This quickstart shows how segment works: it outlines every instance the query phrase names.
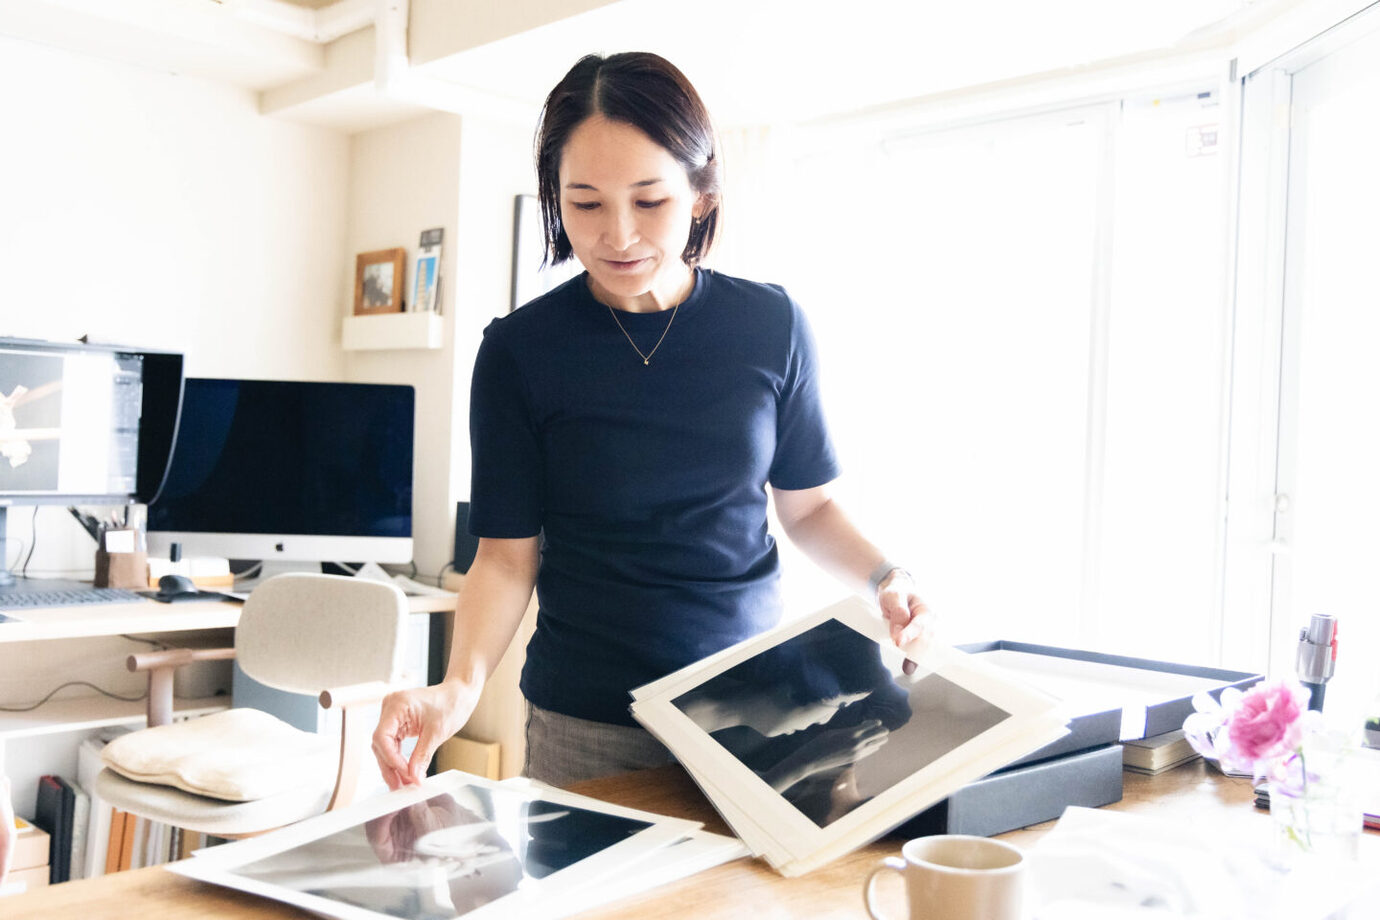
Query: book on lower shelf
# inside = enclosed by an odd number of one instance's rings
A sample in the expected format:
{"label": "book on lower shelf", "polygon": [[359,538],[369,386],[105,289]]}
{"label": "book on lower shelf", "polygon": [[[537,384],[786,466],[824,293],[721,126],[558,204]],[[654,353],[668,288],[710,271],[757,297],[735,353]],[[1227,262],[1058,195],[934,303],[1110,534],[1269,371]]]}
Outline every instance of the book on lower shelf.
{"label": "book on lower shelf", "polygon": [[72,840],[72,829],[75,804],[75,795],[72,786],[60,777],[53,775],[43,775],[39,779],[35,810],[35,823],[49,834],[50,841],[49,860],[49,884],[57,884],[69,880]]}
{"label": "book on lower shelf", "polygon": [[1201,758],[1186,737],[1182,728],[1172,731],[1140,739],[1127,740],[1123,742],[1123,763],[1126,770],[1153,775]]}

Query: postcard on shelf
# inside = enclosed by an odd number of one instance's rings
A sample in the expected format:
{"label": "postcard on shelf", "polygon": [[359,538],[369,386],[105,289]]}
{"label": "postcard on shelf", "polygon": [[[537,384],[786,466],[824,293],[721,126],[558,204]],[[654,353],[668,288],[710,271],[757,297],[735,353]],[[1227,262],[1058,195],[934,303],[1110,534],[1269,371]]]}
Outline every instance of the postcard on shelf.
{"label": "postcard on shelf", "polygon": [[414,293],[410,309],[417,312],[435,312],[439,309],[440,268],[443,228],[438,227],[422,231],[420,237],[414,272]]}
{"label": "postcard on shelf", "polygon": [[[255,838],[215,847],[168,867],[182,874],[298,906],[323,916],[348,920],[377,920],[381,917],[414,918],[564,916],[567,902],[589,907],[618,890],[615,882],[631,868],[699,832],[699,824],[624,808],[545,787],[509,785],[454,771],[427,778],[421,785],[387,793]],[[698,849],[686,857],[705,858]]]}
{"label": "postcard on shelf", "polygon": [[764,633],[634,691],[633,716],[670,748],[745,844],[785,875],[799,875],[865,844],[966,785],[1063,736],[1067,720],[1057,699],[965,654],[931,645],[910,675],[904,672],[904,655],[891,644],[884,624],[866,602],[850,599]]}

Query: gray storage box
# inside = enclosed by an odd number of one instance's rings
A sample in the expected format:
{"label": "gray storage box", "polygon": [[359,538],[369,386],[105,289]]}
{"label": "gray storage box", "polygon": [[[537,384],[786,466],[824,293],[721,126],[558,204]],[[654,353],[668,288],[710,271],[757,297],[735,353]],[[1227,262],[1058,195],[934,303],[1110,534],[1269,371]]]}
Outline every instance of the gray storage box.
{"label": "gray storage box", "polygon": [[[1032,763],[1101,745],[1151,736],[1181,728],[1184,720],[1192,711],[1192,694],[1169,696],[1145,705],[1145,721],[1123,731],[1123,710],[1119,705],[1077,715],[1070,722],[1068,735],[1016,761],[1012,765]],[[1260,674],[1217,668],[1213,668],[1004,640],[958,645],[960,650],[973,654],[1001,651],[1017,652],[1037,656],[1203,679],[1209,683],[1209,692],[1216,698],[1228,685],[1244,689],[1263,678]]]}
{"label": "gray storage box", "polygon": [[1121,744],[1111,744],[1095,749],[1023,766],[1010,767],[968,784],[956,793],[899,826],[895,833],[907,838],[937,834],[962,834],[989,836],[1058,818],[1069,805],[1096,807],[1122,799],[1123,781]]}

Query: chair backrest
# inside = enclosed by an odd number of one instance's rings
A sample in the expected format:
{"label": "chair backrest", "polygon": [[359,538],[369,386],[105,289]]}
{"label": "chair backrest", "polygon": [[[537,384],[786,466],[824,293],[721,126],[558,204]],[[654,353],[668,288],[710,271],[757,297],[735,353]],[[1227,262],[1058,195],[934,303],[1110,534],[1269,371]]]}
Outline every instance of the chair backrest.
{"label": "chair backrest", "polygon": [[395,681],[403,669],[408,608],[405,596],[395,585],[359,578],[320,574],[294,573],[275,576],[257,587],[246,599],[235,635],[236,659],[245,673],[261,683],[280,690],[315,695],[324,689],[372,681]]}

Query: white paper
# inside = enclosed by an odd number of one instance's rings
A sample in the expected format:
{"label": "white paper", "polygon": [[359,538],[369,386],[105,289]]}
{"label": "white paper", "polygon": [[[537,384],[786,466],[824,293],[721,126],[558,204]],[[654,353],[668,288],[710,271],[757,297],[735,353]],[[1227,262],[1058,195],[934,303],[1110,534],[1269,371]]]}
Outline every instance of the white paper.
{"label": "white paper", "polygon": [[[1369,871],[1355,861],[1304,859],[1291,868],[1282,867],[1270,856],[1268,834],[1236,839],[1230,835],[1208,832],[1201,825],[1129,813],[1070,807],[1052,830],[1027,853],[1030,876],[1030,898],[1034,920],[1160,920],[1324,920],[1375,890]],[[1375,916],[1365,912],[1341,916]]]}
{"label": "white paper", "polygon": [[104,532],[105,548],[107,553],[133,553],[135,549],[135,530],[108,530]]}

